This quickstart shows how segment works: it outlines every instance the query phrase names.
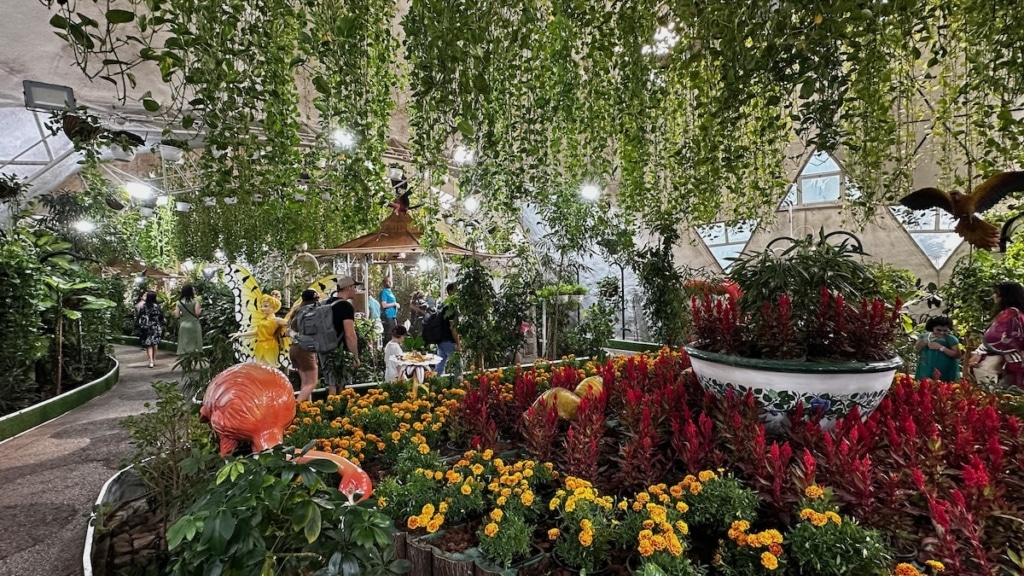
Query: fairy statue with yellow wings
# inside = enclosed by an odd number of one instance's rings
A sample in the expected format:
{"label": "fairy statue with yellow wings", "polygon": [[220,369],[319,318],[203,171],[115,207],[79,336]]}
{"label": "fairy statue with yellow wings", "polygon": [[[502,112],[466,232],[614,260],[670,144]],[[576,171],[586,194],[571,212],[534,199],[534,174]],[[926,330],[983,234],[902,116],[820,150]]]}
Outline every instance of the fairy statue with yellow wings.
{"label": "fairy statue with yellow wings", "polygon": [[[288,348],[291,340],[287,337],[288,317],[282,318],[275,315],[283,306],[276,290],[271,294],[263,294],[253,274],[238,264],[230,266],[225,278],[234,295],[235,301],[235,317],[240,325],[240,331],[229,335],[235,342],[236,359],[240,362],[254,362],[277,368],[289,369]],[[332,294],[336,288],[337,280],[336,276],[328,276],[314,282],[308,287],[322,294]]]}

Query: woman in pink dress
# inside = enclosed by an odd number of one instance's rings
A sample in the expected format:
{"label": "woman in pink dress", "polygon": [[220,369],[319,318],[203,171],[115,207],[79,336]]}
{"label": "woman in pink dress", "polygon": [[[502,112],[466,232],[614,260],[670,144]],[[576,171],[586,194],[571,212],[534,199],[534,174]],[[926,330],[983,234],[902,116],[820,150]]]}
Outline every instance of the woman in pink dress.
{"label": "woman in pink dress", "polygon": [[1001,282],[994,287],[993,300],[995,301],[996,313],[995,317],[983,335],[981,346],[973,353],[970,363],[977,383],[989,386],[997,384],[1010,385],[1024,388],[1024,319],[1024,286],[1015,282]]}

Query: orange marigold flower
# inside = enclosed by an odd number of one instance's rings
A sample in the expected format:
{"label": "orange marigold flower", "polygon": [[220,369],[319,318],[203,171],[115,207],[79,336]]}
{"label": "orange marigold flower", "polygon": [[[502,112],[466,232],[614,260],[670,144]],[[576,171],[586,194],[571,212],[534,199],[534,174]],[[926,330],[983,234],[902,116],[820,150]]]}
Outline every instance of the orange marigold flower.
{"label": "orange marigold flower", "polygon": [[419,528],[419,516],[410,516],[407,522],[407,527],[410,529],[415,529]]}
{"label": "orange marigold flower", "polygon": [[424,443],[419,445],[417,449],[420,454],[428,454],[430,451],[430,447],[426,444]]}
{"label": "orange marigold flower", "polygon": [[828,511],[824,513],[827,519],[838,525],[842,525],[842,520],[840,516],[836,513],[832,511]]}
{"label": "orange marigold flower", "polygon": [[708,482],[709,480],[717,478],[716,474],[712,471],[708,470],[706,470],[699,472],[698,477],[700,482]]}
{"label": "orange marigold flower", "polygon": [[895,576],[922,576],[920,572],[912,565],[907,563],[901,563],[897,565],[895,571]]}
{"label": "orange marigold flower", "polygon": [[809,485],[805,490],[805,496],[811,499],[819,499],[824,495],[824,491],[816,485]]}
{"label": "orange marigold flower", "polygon": [[489,515],[491,519],[495,522],[500,522],[503,517],[503,510],[495,508],[497,509],[492,510]]}

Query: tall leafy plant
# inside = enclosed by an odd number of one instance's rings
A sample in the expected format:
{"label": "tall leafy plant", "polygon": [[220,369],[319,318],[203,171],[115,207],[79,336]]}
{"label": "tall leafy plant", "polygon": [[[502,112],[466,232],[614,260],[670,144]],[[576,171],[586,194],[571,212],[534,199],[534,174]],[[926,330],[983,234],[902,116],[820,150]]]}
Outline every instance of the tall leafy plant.
{"label": "tall leafy plant", "polygon": [[33,368],[36,360],[42,357],[47,350],[46,341],[42,332],[40,308],[36,303],[44,297],[44,289],[37,279],[44,272],[31,243],[26,241],[18,229],[0,232],[0,301],[4,302],[4,330],[0,332],[0,346],[6,352],[0,356],[0,414],[10,413],[30,405],[37,395]]}
{"label": "tall leafy plant", "polygon": [[652,338],[656,342],[672,346],[680,346],[686,341],[690,327],[689,303],[684,292],[683,285],[686,278],[682,270],[673,263],[671,243],[664,241],[658,245],[648,246],[637,250],[633,266],[639,280],[643,295],[643,307]]}

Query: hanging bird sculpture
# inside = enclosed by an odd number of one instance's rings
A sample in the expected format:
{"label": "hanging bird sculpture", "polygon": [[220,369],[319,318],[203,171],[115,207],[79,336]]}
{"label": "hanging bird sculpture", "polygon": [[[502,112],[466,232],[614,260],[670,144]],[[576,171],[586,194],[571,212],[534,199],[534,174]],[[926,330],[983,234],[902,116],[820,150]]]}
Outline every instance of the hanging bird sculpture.
{"label": "hanging bird sculpture", "polygon": [[983,220],[977,215],[989,209],[1011,193],[1024,191],[1024,172],[1018,171],[1000,173],[990,177],[973,189],[969,195],[956,191],[948,193],[936,188],[923,188],[915,191],[900,200],[902,205],[913,210],[922,210],[938,207],[950,213],[959,220],[954,230],[969,243],[977,248],[991,250],[999,246],[1000,231],[997,227]]}

